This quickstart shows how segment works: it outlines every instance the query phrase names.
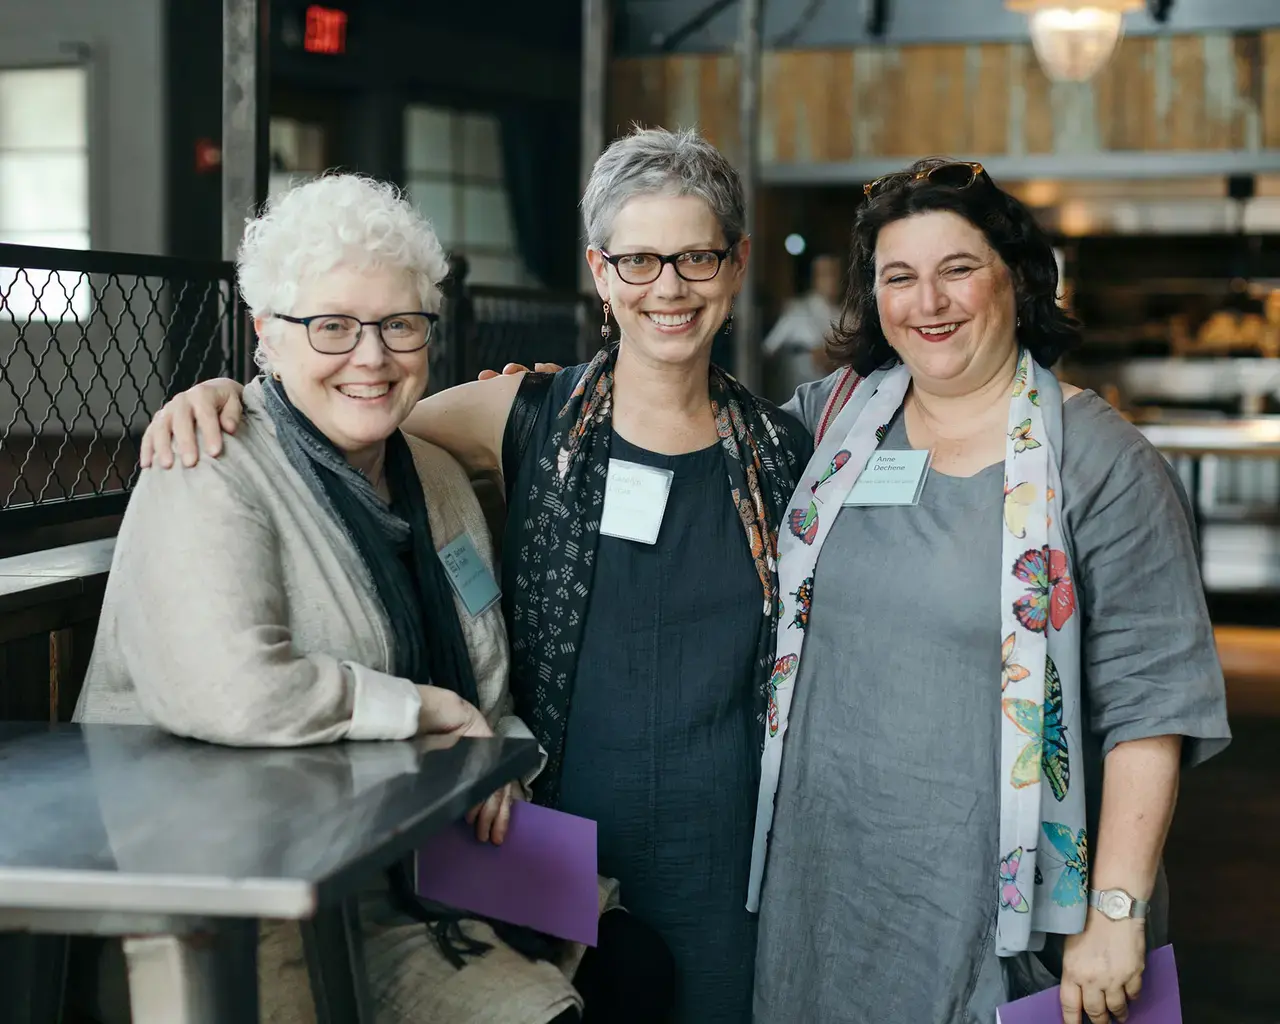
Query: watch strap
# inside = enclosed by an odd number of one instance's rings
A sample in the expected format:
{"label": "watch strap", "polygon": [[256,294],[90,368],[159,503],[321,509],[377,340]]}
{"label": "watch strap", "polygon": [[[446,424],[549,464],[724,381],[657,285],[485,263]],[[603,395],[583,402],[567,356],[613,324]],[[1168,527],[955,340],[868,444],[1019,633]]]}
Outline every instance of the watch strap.
{"label": "watch strap", "polygon": [[1122,889],[1114,889],[1112,890],[1090,890],[1088,896],[1088,903],[1090,907],[1101,910],[1101,904],[1103,895],[1110,892],[1120,892],[1130,899],[1130,911],[1129,918],[1137,920],[1142,920],[1146,918],[1150,909],[1150,902],[1146,900],[1141,900],[1131,896],[1128,892]]}

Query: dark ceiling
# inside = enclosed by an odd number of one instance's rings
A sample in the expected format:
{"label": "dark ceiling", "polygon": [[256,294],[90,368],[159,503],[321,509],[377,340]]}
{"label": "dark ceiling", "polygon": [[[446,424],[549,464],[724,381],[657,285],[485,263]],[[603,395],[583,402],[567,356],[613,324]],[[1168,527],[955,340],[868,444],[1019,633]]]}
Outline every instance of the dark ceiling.
{"label": "dark ceiling", "polygon": [[465,0],[347,0],[346,8],[377,7],[404,16],[421,18],[447,31],[498,38],[524,40],[535,46],[564,50],[576,50],[579,46],[581,31],[581,5],[579,0],[478,0],[472,3]]}

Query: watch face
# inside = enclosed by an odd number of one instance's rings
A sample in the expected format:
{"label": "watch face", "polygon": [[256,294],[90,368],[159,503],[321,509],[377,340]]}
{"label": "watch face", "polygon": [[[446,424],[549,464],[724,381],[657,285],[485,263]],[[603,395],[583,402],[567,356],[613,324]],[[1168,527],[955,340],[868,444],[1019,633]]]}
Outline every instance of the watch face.
{"label": "watch face", "polygon": [[1132,907],[1132,899],[1122,891],[1111,890],[1100,894],[1099,909],[1108,917],[1114,920],[1129,918]]}

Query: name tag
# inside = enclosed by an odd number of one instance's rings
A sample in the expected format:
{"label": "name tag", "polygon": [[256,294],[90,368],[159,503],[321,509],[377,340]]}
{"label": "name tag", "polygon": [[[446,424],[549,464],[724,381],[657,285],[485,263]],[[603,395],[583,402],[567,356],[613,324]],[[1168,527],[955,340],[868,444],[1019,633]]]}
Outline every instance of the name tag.
{"label": "name tag", "polygon": [[651,545],[657,542],[674,474],[671,470],[646,466],[622,460],[610,459],[607,474],[604,508],[599,531],[604,535]]}
{"label": "name tag", "polygon": [[878,451],[873,454],[844,501],[844,506],[871,506],[914,505],[918,503],[931,461],[932,452],[928,450],[903,450],[899,451]]}
{"label": "name tag", "polygon": [[470,536],[466,532],[439,550],[438,554],[455,592],[473,618],[489,610],[500,598],[501,592],[492,574],[486,566],[475,547]]}

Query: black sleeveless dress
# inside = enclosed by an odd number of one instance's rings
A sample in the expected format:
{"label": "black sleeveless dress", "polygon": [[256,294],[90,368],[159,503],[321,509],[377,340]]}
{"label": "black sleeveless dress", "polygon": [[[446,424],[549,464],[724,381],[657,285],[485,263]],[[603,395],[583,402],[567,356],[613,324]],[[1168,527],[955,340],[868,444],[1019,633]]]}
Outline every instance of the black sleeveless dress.
{"label": "black sleeveless dress", "polygon": [[[745,1024],[750,1021],[757,920],[745,908],[762,733],[754,717],[755,657],[762,595],[742,525],[732,502],[720,446],[677,456],[660,455],[637,447],[614,434],[610,457],[671,470],[674,476],[658,540],[652,546],[601,535],[567,727],[559,808],[598,821],[600,873],[620,880],[623,906],[661,933],[677,960],[677,1020],[681,1024]],[[550,432],[553,416],[568,398],[585,367],[563,369],[550,386],[510,494],[504,552],[519,551],[530,468]],[[520,601],[512,558],[503,566],[505,601]]]}

